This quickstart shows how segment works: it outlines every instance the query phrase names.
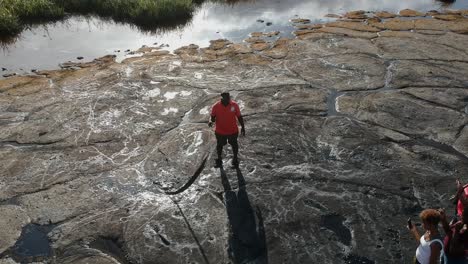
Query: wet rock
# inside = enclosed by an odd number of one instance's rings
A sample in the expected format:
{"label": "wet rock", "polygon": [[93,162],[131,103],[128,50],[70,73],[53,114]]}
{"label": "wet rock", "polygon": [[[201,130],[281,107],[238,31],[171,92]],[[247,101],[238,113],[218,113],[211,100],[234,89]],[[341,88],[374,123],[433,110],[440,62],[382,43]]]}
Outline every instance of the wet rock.
{"label": "wet rock", "polygon": [[343,96],[338,99],[340,112],[350,114],[361,120],[373,122],[387,128],[406,134],[419,135],[423,135],[430,139],[447,144],[453,144],[456,140],[456,136],[460,127],[468,120],[468,117],[458,112],[448,108],[428,105],[423,101],[419,101],[406,96],[398,92],[382,92],[365,95],[353,96]]}
{"label": "wet rock", "polygon": [[58,259],[59,263],[69,264],[76,263],[80,264],[93,263],[112,264],[119,263],[125,263],[124,260],[118,260],[112,256],[99,250],[90,247],[86,248],[73,245],[75,246],[68,247],[61,255]]}
{"label": "wet rock", "polygon": [[468,89],[450,88],[443,88],[421,87],[410,87],[402,90],[404,92],[427,101],[450,108],[463,112],[463,111],[467,103],[463,100],[468,97]]}
{"label": "wet rock", "polygon": [[[466,87],[468,84],[468,78],[463,75],[462,73],[468,70],[468,63],[451,61],[450,62],[438,61],[399,61],[392,66],[392,78],[388,83],[390,87],[400,88],[401,87],[416,86],[455,87]],[[414,76],[418,76],[418,79],[414,79]]]}
{"label": "wet rock", "polygon": [[380,29],[370,26],[366,24],[354,21],[337,21],[335,22],[330,22],[323,25],[326,27],[337,27],[344,28],[361,31],[376,32],[380,31]]}
{"label": "wet rock", "polygon": [[299,25],[296,25],[294,26],[300,30],[310,30],[317,29],[323,27],[323,25],[321,24],[308,24],[302,25],[303,24]]}
{"label": "wet rock", "polygon": [[157,50],[160,48],[156,47],[149,47],[145,45],[143,45],[143,46],[139,48],[139,49],[134,52],[137,53],[143,53],[154,52],[152,51]]}
{"label": "wet rock", "polygon": [[405,17],[412,17],[423,16],[426,14],[410,9],[404,9],[399,12],[399,13],[400,16]]}
{"label": "wet rock", "polygon": [[283,45],[275,45],[274,47],[263,52],[262,54],[268,57],[275,59],[281,59],[286,57],[288,53],[288,49],[287,46]]}
{"label": "wet rock", "polygon": [[245,42],[252,43],[261,43],[265,42],[262,38],[258,37],[255,37],[253,36],[249,38],[244,40]]}
{"label": "wet rock", "polygon": [[297,30],[293,32],[294,35],[299,36],[308,34],[313,33],[314,33],[318,32],[313,29],[300,29],[302,30]]}
{"label": "wet rock", "polygon": [[364,38],[369,39],[376,38],[377,34],[376,33],[366,32],[344,28],[336,27],[324,27],[316,30],[317,32],[328,33],[347,36],[351,37]]}
{"label": "wet rock", "polygon": [[360,31],[373,32],[377,32],[381,31],[381,30],[375,27],[358,22],[350,22],[336,21],[338,22],[334,22],[326,23],[325,26],[328,27],[336,27],[343,28]]}
{"label": "wet rock", "polygon": [[269,26],[270,26],[274,23],[271,22],[268,22],[264,25]]}
{"label": "wet rock", "polygon": [[19,237],[20,237],[23,226],[24,226],[30,222],[29,218],[26,211],[22,208],[18,206],[12,205],[2,205],[0,208],[2,212],[2,217],[0,217],[0,235],[2,238],[0,241],[0,253],[2,253],[6,250],[14,245]]}
{"label": "wet rock", "polygon": [[374,15],[377,17],[384,19],[393,18],[397,16],[396,14],[385,11],[380,11],[382,12],[376,12]]}
{"label": "wet rock", "polygon": [[[326,88],[332,88],[338,90],[346,89],[351,90],[357,89],[361,90],[372,89],[383,87],[384,83],[384,78],[386,70],[382,64],[382,60],[374,57],[363,54],[342,54],[344,55],[331,56],[308,61],[304,63],[289,62],[288,67],[292,69],[305,79],[310,82],[313,87]],[[326,72],[327,78],[322,78]]]}
{"label": "wet rock", "polygon": [[468,22],[467,24],[468,18],[463,18],[465,19],[459,19],[452,21],[437,20],[423,19],[418,19],[414,21],[414,27],[415,29],[430,30],[453,31],[454,32],[463,34],[468,32]]}
{"label": "wet rock", "polygon": [[464,126],[454,144],[454,148],[459,151],[466,156],[468,156],[468,126]]}
{"label": "wet rock", "polygon": [[437,19],[443,20],[450,21],[461,19],[463,19],[463,16],[454,14],[446,14],[448,15],[443,14],[445,15],[434,15],[433,17]]}
{"label": "wet rock", "polygon": [[256,22],[263,23],[264,23],[264,20],[260,19],[257,19]]}
{"label": "wet rock", "polygon": [[249,34],[251,35],[250,36],[254,38],[258,38],[263,36],[263,32],[253,32]]}
{"label": "wet rock", "polygon": [[[381,37],[375,40],[375,44],[382,50],[382,54],[385,58],[400,59],[415,59],[422,60],[427,59],[450,60],[464,60],[468,62],[468,56],[464,51],[459,49],[457,44],[453,45],[451,43],[460,41],[460,37],[453,34],[447,35],[443,38],[412,33],[402,32],[400,35],[394,34],[390,37],[383,37],[387,34],[381,34]],[[405,46],[405,49],[401,49],[401,46]]]}
{"label": "wet rock", "polygon": [[17,262],[10,258],[4,258],[0,259],[0,264],[17,264]]}
{"label": "wet rock", "polygon": [[[348,19],[323,27],[300,27],[296,39],[281,38],[270,43],[264,42],[265,33],[255,35],[246,44],[217,40],[208,49],[192,45],[177,49],[174,55],[155,51],[117,63],[112,56],[77,65],[78,70],[41,71],[39,76],[20,76],[0,80],[0,200],[7,215],[1,237],[10,237],[9,245],[17,239],[17,232],[27,223],[51,225],[47,235],[55,256],[40,261],[63,263],[199,263],[262,262],[266,255],[269,263],[340,263],[347,262],[404,263],[414,255],[414,243],[405,228],[406,219],[423,208],[451,207],[450,202],[442,198],[453,192],[454,179],[468,174],[467,137],[467,36],[452,31],[463,27],[464,19],[451,21],[409,18],[352,22]],[[233,157],[228,145],[224,150],[225,177],[213,168],[214,133],[207,125],[210,109],[223,90],[229,90],[244,114],[247,136],[239,138],[242,177],[227,166]],[[250,43],[272,46],[254,53]],[[1,261],[13,261],[5,255]]]}
{"label": "wet rock", "polygon": [[410,30],[415,28],[415,22],[412,20],[405,20],[398,18],[394,18],[381,22],[371,22],[369,23],[370,25],[378,28],[383,30],[404,31]]}
{"label": "wet rock", "polygon": [[264,32],[264,36],[269,37],[271,37],[279,35],[281,33],[278,31],[274,31],[265,33]]}
{"label": "wet rock", "polygon": [[241,44],[234,44],[233,43],[232,48],[235,53],[245,54],[246,53],[251,53],[252,51],[253,50],[249,47],[245,45]]}
{"label": "wet rock", "polygon": [[81,60],[85,58],[81,56],[80,56],[76,58],[79,60]]}
{"label": "wet rock", "polygon": [[301,24],[305,24],[310,23],[310,19],[296,18],[295,19],[291,19],[290,22],[295,23]]}
{"label": "wet rock", "polygon": [[344,17],[350,19],[364,19],[368,18],[365,11],[361,10],[356,10],[358,11],[351,11],[344,14]]}
{"label": "wet rock", "polygon": [[327,14],[323,17],[334,18],[341,18],[341,16],[336,14]]}
{"label": "wet rock", "polygon": [[439,11],[435,10],[431,10],[427,12],[426,15],[427,16],[432,16],[441,14]]}
{"label": "wet rock", "polygon": [[2,71],[6,71],[7,69],[2,67],[2,69],[1,67]]}
{"label": "wet rock", "polygon": [[6,78],[11,77],[16,75],[16,73],[9,73],[1,75]]}
{"label": "wet rock", "polygon": [[265,42],[257,42],[250,45],[250,46],[253,50],[257,51],[261,51],[266,49],[270,47],[270,44]]}
{"label": "wet rock", "polygon": [[281,33],[278,31],[274,31],[270,32],[254,32],[249,35],[253,38],[267,37],[271,37],[279,35]]}

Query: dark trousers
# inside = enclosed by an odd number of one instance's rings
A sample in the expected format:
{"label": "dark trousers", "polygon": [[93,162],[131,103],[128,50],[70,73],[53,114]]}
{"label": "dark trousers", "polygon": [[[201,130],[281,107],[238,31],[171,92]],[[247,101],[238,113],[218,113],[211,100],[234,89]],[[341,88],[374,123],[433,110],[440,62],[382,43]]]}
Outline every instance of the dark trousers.
{"label": "dark trousers", "polygon": [[217,141],[217,151],[218,159],[221,159],[222,151],[224,146],[228,143],[230,144],[233,150],[234,161],[235,160],[237,160],[238,152],[238,140],[237,142],[238,135],[237,133],[232,135],[223,135],[216,133],[215,133]]}

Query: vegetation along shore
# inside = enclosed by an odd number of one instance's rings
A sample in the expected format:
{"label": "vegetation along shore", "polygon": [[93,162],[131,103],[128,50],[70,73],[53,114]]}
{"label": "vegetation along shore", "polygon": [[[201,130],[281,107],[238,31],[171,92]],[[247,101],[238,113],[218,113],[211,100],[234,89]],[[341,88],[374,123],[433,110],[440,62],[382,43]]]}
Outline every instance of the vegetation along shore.
{"label": "vegetation along shore", "polygon": [[61,19],[69,15],[96,15],[111,18],[116,21],[133,23],[139,27],[144,28],[151,28],[157,25],[174,24],[174,21],[189,21],[196,6],[201,0],[0,0],[0,36],[7,37],[15,36],[29,26],[39,22],[52,21]]}

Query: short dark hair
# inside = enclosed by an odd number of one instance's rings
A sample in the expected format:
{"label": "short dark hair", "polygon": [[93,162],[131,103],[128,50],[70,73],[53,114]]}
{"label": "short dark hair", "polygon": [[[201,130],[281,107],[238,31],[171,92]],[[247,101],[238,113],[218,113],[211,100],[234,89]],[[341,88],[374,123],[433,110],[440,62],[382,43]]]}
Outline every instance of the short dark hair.
{"label": "short dark hair", "polygon": [[222,98],[223,97],[226,96],[230,96],[229,92],[225,91],[221,93]]}
{"label": "short dark hair", "polygon": [[420,217],[422,221],[437,226],[440,220],[440,214],[437,210],[433,209],[425,209],[420,213]]}

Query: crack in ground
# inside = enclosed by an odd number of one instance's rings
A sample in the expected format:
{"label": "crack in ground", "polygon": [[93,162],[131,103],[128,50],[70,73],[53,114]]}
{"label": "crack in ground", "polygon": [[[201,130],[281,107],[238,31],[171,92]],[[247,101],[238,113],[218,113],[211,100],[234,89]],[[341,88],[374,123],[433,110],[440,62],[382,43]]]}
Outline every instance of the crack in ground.
{"label": "crack in ground", "polygon": [[433,101],[428,100],[414,95],[410,93],[403,90],[400,91],[400,92],[413,99],[427,103],[434,106],[451,110],[461,113],[465,113],[464,112],[457,109],[440,103]]}

